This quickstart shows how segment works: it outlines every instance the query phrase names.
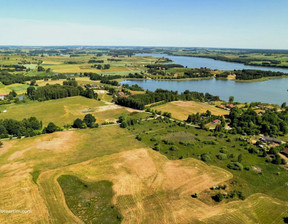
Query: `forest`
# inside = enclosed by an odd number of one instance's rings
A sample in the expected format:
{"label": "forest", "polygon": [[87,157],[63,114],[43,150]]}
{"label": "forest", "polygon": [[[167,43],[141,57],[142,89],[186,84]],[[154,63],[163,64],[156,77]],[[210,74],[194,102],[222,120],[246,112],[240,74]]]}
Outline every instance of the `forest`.
{"label": "forest", "polygon": [[94,93],[93,89],[85,88],[85,89],[79,86],[77,86],[77,82],[72,80],[70,81],[64,81],[62,86],[58,84],[52,85],[47,85],[42,87],[38,87],[37,90],[35,87],[31,86],[27,88],[27,94],[30,99],[33,100],[43,101],[57,99],[69,97],[76,96],[80,95],[88,98],[92,98],[97,99],[98,97],[97,93]]}
{"label": "forest", "polygon": [[235,133],[253,135],[257,135],[261,133],[265,135],[272,136],[284,135],[288,133],[288,112],[286,108],[284,111],[278,112],[271,110],[266,110],[265,113],[260,116],[256,113],[253,109],[249,108],[247,110],[236,107],[231,109],[229,116],[230,121],[230,125],[233,129],[229,132]]}

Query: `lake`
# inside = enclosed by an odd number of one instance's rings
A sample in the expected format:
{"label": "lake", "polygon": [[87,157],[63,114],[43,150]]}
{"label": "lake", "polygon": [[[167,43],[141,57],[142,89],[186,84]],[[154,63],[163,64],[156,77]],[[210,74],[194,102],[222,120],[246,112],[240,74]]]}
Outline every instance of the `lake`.
{"label": "lake", "polygon": [[[182,81],[166,80],[126,80],[120,83],[130,85],[137,84],[143,88],[154,91],[159,88],[181,92],[187,90],[213,94],[218,96],[222,99],[228,101],[229,96],[235,96],[235,101],[242,102],[259,102],[277,104],[281,105],[284,102],[288,103],[288,78],[277,78],[265,81],[257,82],[238,82],[231,80],[219,80],[215,79],[201,80],[186,80]],[[243,69],[248,67],[252,67],[254,69],[273,70],[270,68],[250,66],[246,66],[242,64],[218,61],[211,59],[203,58],[172,56],[162,54],[144,54],[149,56],[166,57],[172,60],[176,63],[193,68],[198,67],[204,67],[216,69],[226,70]],[[284,69],[276,69],[279,71],[286,70]]]}
{"label": "lake", "polygon": [[199,68],[204,67],[212,69],[223,70],[232,70],[253,69],[258,70],[273,71],[277,71],[281,72],[288,73],[288,69],[282,68],[260,67],[262,66],[252,66],[246,65],[239,63],[228,62],[216,60],[208,58],[197,57],[177,56],[172,56],[165,54],[136,54],[136,56],[144,56],[163,57],[168,58],[174,62],[172,63],[179,64],[189,67],[190,68]]}
{"label": "lake", "polygon": [[214,95],[220,96],[221,99],[228,101],[229,96],[235,96],[235,101],[242,102],[257,102],[277,104],[281,105],[284,102],[288,103],[288,94],[287,90],[288,86],[288,78],[277,79],[271,79],[266,81],[256,82],[238,82],[231,80],[219,80],[215,79],[203,80],[188,80],[184,81],[156,80],[126,80],[120,83],[132,85],[137,84],[143,88],[149,90],[154,91],[159,88],[181,92],[183,92],[186,90],[194,91],[206,93],[207,92]]}

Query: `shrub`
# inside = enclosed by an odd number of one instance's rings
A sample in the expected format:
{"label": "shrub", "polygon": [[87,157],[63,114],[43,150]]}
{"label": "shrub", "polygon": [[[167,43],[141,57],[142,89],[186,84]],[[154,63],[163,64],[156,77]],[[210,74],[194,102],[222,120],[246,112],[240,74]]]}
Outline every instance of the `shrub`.
{"label": "shrub", "polygon": [[160,151],[160,147],[158,146],[156,146],[152,149],[156,151]]}
{"label": "shrub", "polygon": [[59,127],[57,126],[52,122],[51,121],[45,129],[44,128],[45,131],[43,132],[48,133],[52,133],[57,131],[58,129],[59,131]]}
{"label": "shrub", "polygon": [[95,127],[96,118],[91,114],[87,114],[87,116],[86,114],[83,120],[83,121],[87,126],[88,127],[92,128]]}
{"label": "shrub", "polygon": [[72,126],[74,128],[78,128],[82,129],[86,128],[86,123],[84,123],[81,119],[77,118],[74,122]]}
{"label": "shrub", "polygon": [[243,169],[243,165],[241,163],[237,162],[232,162],[227,165],[227,166],[229,169],[242,171]]}
{"label": "shrub", "polygon": [[220,160],[224,160],[228,159],[228,158],[227,154],[221,153],[217,154],[216,157]]}
{"label": "shrub", "polygon": [[121,128],[126,128],[128,126],[127,122],[122,122],[120,125]]}
{"label": "shrub", "polygon": [[201,160],[205,162],[212,160],[211,159],[209,155],[205,153],[201,155]]}
{"label": "shrub", "polygon": [[154,137],[153,137],[149,140],[152,141],[156,141],[158,140]]}
{"label": "shrub", "polygon": [[213,200],[217,202],[221,202],[224,198],[224,195],[220,193],[217,194],[213,196],[212,197]]}

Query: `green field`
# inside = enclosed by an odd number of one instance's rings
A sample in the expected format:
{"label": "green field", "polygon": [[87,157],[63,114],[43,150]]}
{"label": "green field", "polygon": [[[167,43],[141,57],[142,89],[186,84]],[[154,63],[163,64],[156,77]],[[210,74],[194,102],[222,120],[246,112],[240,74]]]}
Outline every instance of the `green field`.
{"label": "green field", "polygon": [[65,198],[66,203],[70,210],[79,218],[87,223],[101,223],[114,224],[121,223],[122,217],[118,210],[112,203],[113,192],[112,187],[112,183],[108,181],[100,181],[93,183],[89,183],[83,182],[75,176],[63,175],[58,178],[57,180],[61,187],[63,191]]}
{"label": "green field", "polygon": [[47,125],[49,122],[53,122],[57,125],[62,126],[68,124],[73,124],[73,121],[77,118],[82,118],[88,113],[92,114],[96,117],[98,124],[107,121],[116,121],[121,114],[125,112],[128,112],[126,108],[123,108],[119,106],[106,104],[104,102],[79,96],[75,96],[77,97],[72,97],[63,99],[53,100],[43,102],[33,101],[28,103],[22,104],[14,104],[4,105],[0,106],[0,111],[8,110],[4,113],[0,113],[0,119],[10,118],[14,119],[19,120],[33,116],[43,121],[43,125]]}
{"label": "green field", "polygon": [[[210,131],[206,131],[190,127],[180,127],[174,123],[169,123],[154,121],[149,121],[129,128],[131,132],[140,137],[142,142],[153,148],[156,144],[160,153],[173,160],[188,158],[202,159],[201,155],[205,154],[209,157],[205,162],[210,165],[217,166],[227,170],[233,174],[235,183],[230,182],[226,183],[233,189],[242,191],[246,197],[252,194],[259,193],[264,193],[274,198],[277,198],[281,200],[288,200],[288,175],[287,171],[278,165],[267,163],[264,158],[254,154],[249,153],[247,149],[250,147],[247,142],[238,140],[239,135],[229,135],[229,134],[218,137],[213,136]],[[238,171],[229,169],[226,166],[232,161],[237,161],[237,159],[240,154],[242,155],[242,165],[249,170]],[[220,160],[216,157],[221,154],[226,154],[228,158]],[[253,167],[258,167],[261,171],[260,173],[253,170]],[[284,194],[279,194],[280,191]]]}

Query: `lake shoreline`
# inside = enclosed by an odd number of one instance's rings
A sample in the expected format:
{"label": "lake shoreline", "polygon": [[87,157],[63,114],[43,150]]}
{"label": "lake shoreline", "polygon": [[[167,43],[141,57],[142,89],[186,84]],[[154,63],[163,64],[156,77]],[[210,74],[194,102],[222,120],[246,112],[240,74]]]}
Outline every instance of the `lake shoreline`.
{"label": "lake shoreline", "polygon": [[216,61],[221,61],[231,63],[236,63],[248,66],[262,67],[267,68],[274,68],[278,69],[276,68],[283,69],[288,69],[288,66],[267,66],[260,64],[247,64],[236,61],[231,60],[230,62],[230,60],[226,60],[216,59],[212,56],[194,55],[196,56],[192,55],[185,55],[173,54],[169,54],[169,56],[173,56],[188,57],[205,58],[212,59]]}

